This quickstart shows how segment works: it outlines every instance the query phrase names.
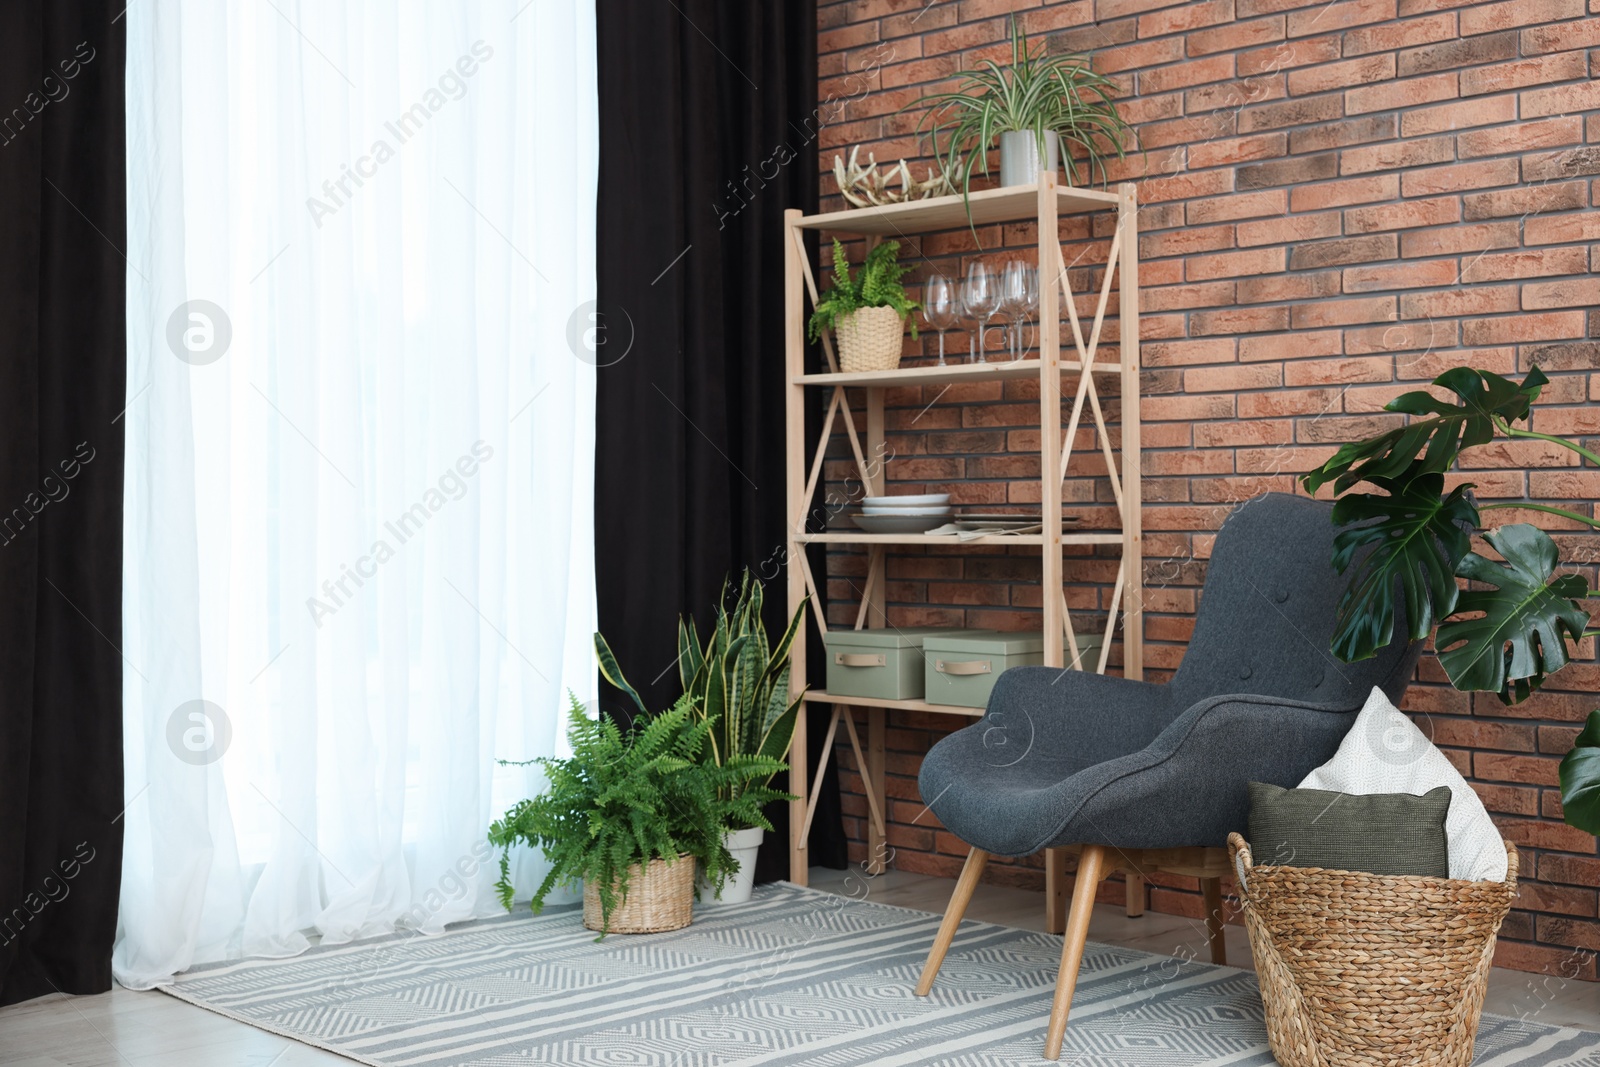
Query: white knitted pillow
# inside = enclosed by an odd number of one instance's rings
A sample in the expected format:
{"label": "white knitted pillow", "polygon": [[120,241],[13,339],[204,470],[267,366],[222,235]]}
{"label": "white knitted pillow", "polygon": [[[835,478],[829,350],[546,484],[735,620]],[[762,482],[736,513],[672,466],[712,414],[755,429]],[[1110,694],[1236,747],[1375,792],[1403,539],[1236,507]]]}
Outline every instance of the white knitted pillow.
{"label": "white knitted pillow", "polygon": [[1440,785],[1448,785],[1453,795],[1445,826],[1451,879],[1504,881],[1507,873],[1507,856],[1500,834],[1474,790],[1426,736],[1375,687],[1333,758],[1310,773],[1299,786],[1360,795],[1383,793],[1422,794]]}

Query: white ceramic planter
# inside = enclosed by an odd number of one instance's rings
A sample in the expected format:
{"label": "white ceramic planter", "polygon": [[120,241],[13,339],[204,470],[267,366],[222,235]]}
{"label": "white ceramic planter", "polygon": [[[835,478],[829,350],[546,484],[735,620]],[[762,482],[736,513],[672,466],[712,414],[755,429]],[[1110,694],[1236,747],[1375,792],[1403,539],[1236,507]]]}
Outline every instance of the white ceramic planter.
{"label": "white ceramic planter", "polygon": [[724,883],[720,894],[715,894],[701,873],[698,879],[701,906],[747,902],[751,898],[757,855],[765,833],[761,827],[724,833],[724,842],[739,865],[739,870]]}

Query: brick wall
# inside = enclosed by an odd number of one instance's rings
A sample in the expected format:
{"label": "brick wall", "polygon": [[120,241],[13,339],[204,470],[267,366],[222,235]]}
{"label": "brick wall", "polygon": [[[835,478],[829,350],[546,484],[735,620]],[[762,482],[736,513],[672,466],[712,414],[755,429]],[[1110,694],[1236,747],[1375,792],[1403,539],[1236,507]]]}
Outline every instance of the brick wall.
{"label": "brick wall", "polygon": [[[1458,363],[1518,375],[1535,361],[1551,376],[1533,428],[1579,437],[1600,431],[1600,140],[1600,1],[1300,0],[1105,0],[1043,4],[1021,0],[821,0],[819,20],[822,167],[859,142],[883,159],[922,159],[904,104],[982,58],[1005,59],[1008,12],[1055,52],[1084,53],[1124,87],[1123,115],[1138,126],[1146,152],[1115,176],[1139,184],[1141,234],[1148,677],[1160,679],[1180,662],[1214,533],[1232,503],[1265,490],[1287,491],[1340,442],[1396,423],[1382,404]],[[1543,693],[1517,708],[1453,692],[1430,656],[1404,706],[1473,781],[1507,837],[1522,847],[1526,879],[1499,946],[1499,964],[1594,979],[1600,863],[1594,838],[1562,824],[1556,767],[1600,687],[1593,646]],[[893,491],[950,490],[961,504],[1036,502],[1036,383],[953,387],[934,405],[916,389],[890,391],[887,402]],[[904,551],[891,559],[888,591],[893,622],[1039,629],[1038,563],[1027,552]],[[898,868],[953,876],[966,849],[923,812],[914,779],[921,754],[950,726],[950,718],[894,713],[889,722],[890,841]],[[1472,478],[1484,500],[1530,496],[1593,514],[1600,476],[1561,450],[1533,441],[1478,449]],[[1115,556],[1068,558],[1069,602],[1077,618],[1103,622]],[[1098,283],[1109,221],[1073,218],[1063,232],[1075,292]],[[1595,582],[1600,539],[1538,514],[1494,511],[1489,521],[1538,521]],[[976,251],[968,233],[908,242],[921,278],[934,266],[959,271]],[[842,551],[829,557],[829,591],[836,622],[850,624],[864,558]],[[1065,494],[1092,528],[1108,519],[1105,482],[1071,478]],[[1156,910],[1200,913],[1192,882],[1161,878],[1150,890]],[[990,866],[992,880],[1036,886],[1043,883],[1038,859]],[[981,231],[986,256],[1034,241],[1030,226]],[[846,815],[859,859],[865,808],[847,769]],[[829,467],[836,481],[851,473],[842,459]]]}

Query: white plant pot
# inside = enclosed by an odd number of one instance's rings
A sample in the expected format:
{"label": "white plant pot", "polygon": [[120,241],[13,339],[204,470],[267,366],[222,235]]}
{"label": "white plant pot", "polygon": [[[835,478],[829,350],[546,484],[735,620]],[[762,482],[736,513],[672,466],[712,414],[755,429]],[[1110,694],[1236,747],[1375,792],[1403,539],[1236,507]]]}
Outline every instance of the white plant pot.
{"label": "white plant pot", "polygon": [[720,895],[714,892],[702,873],[698,877],[701,906],[747,902],[751,899],[757,855],[765,833],[761,827],[736,831],[729,831],[723,835],[724,842],[739,865],[739,870],[724,883]]}
{"label": "white plant pot", "polygon": [[1040,171],[1054,173],[1059,167],[1059,137],[1055,131],[1045,132],[1045,159],[1040,159],[1036,137],[1032,131],[1011,131],[1000,134],[1000,184],[1004,187],[1037,183]]}

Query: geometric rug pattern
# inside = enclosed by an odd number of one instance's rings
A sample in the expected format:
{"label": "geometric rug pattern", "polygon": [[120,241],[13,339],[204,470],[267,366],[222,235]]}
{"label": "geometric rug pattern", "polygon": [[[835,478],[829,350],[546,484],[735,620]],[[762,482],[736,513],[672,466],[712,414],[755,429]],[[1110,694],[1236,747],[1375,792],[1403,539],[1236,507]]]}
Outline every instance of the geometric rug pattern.
{"label": "geometric rug pattern", "polygon": [[[244,960],[197,967],[163,989],[173,996],[275,1033],[380,1067],[797,1067],[1038,1067],[1060,953],[1060,937],[976,922],[964,923],[929,998],[912,993],[940,917],[781,883],[758,888],[751,903],[698,910],[691,926],[673,933],[592,938],[576,905],[461,924],[438,936],[402,935],[313,949],[293,958]],[[1060,1063],[1085,1067],[1270,1067],[1273,1063],[1253,972],[1093,943],[1086,952]],[[1484,1015],[1474,1067],[1600,1067],[1600,1034]]]}

